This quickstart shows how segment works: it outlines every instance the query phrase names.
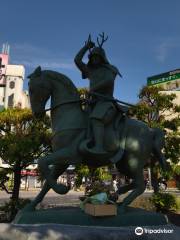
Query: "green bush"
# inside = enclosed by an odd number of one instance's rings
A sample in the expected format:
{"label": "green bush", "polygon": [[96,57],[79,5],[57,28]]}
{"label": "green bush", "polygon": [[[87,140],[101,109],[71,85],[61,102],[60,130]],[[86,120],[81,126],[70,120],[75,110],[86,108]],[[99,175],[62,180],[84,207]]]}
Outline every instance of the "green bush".
{"label": "green bush", "polygon": [[179,212],[180,208],[180,197],[177,197],[176,201],[177,203],[177,209]]}
{"label": "green bush", "polygon": [[167,193],[162,193],[161,192],[153,194],[151,198],[150,199],[150,200],[153,204],[155,207],[157,212],[165,212],[169,210],[175,210],[177,209],[177,205],[176,198],[174,195]]}
{"label": "green bush", "polygon": [[77,176],[77,178],[75,180],[75,184],[76,188],[80,188],[80,187],[82,184],[82,177],[81,176]]}
{"label": "green bush", "polygon": [[95,179],[99,181],[110,181],[112,179],[112,175],[109,172],[108,168],[102,167],[96,168],[90,168],[86,165],[80,164],[76,166],[75,170],[76,174],[76,177],[75,184],[78,189],[81,186],[83,177],[87,178],[91,179],[89,180]]}
{"label": "green bush", "polygon": [[176,181],[176,185],[179,191],[180,189],[180,166],[178,165],[176,165],[174,171],[174,178]]}
{"label": "green bush", "polygon": [[176,182],[176,186],[179,191],[180,189],[180,182]]}
{"label": "green bush", "polygon": [[9,191],[12,191],[13,189],[13,187],[14,183],[12,179],[10,178],[8,181],[7,186]]}
{"label": "green bush", "polygon": [[174,168],[174,174],[178,176],[180,176],[180,166],[178,165],[177,164]]}
{"label": "green bush", "polygon": [[5,212],[6,216],[6,221],[9,222],[13,220],[17,213],[20,209],[24,208],[25,205],[31,202],[30,201],[29,199],[20,199],[17,201],[11,200],[8,202],[7,202],[2,206],[0,206],[0,211],[1,211]]}

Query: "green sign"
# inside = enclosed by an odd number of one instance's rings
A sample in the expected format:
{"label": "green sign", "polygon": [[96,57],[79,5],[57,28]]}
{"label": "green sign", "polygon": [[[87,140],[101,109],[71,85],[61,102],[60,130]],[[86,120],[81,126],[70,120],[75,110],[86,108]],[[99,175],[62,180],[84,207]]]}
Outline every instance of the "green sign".
{"label": "green sign", "polygon": [[161,85],[164,87],[168,89],[172,89],[180,87],[180,69],[176,69],[176,70],[171,71],[157,75],[152,76],[147,78],[147,85],[149,86],[162,84]]}

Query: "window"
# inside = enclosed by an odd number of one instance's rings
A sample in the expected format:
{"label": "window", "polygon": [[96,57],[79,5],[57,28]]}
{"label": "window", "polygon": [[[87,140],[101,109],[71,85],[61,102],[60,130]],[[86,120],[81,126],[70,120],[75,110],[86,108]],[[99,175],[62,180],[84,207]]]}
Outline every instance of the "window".
{"label": "window", "polygon": [[13,107],[14,99],[14,94],[11,94],[8,98],[8,107]]}
{"label": "window", "polygon": [[12,80],[9,84],[9,88],[13,89],[15,86],[15,82],[13,81]]}

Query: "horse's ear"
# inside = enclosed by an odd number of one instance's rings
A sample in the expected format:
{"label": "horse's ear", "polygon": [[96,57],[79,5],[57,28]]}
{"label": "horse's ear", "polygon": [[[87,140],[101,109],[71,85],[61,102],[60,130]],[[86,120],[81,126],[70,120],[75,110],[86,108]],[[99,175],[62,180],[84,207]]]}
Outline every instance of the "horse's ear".
{"label": "horse's ear", "polygon": [[38,66],[33,73],[28,76],[27,78],[36,77],[37,77],[41,75],[41,68],[42,67]]}
{"label": "horse's ear", "polygon": [[41,74],[41,67],[39,66],[35,69],[34,73],[36,76],[40,76]]}

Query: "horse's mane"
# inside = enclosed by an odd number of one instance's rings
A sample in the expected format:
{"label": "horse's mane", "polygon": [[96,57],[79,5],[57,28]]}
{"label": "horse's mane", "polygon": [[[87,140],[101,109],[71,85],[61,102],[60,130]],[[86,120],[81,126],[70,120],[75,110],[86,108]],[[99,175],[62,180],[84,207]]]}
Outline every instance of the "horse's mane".
{"label": "horse's mane", "polygon": [[44,75],[44,76],[52,79],[63,84],[71,94],[76,96],[79,97],[79,94],[76,87],[72,81],[65,75],[61,73],[54,71],[48,70],[44,70],[43,72],[42,70],[42,75]]}

